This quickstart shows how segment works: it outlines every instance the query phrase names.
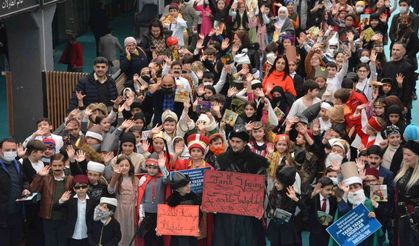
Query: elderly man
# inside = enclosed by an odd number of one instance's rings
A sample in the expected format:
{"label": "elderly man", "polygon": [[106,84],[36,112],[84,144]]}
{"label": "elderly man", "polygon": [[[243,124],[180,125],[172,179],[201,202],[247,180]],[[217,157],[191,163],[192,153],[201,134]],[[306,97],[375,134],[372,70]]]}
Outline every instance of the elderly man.
{"label": "elderly man", "polygon": [[103,57],[96,57],[94,63],[94,72],[84,77],[78,82],[70,100],[70,104],[68,110],[71,111],[77,107],[83,108],[88,105],[92,103],[103,103],[108,106],[113,106],[111,100],[114,100],[117,96],[117,91],[114,79],[107,75],[108,67],[108,60]]}
{"label": "elderly man", "polygon": [[[265,245],[265,238],[262,220],[257,218],[252,217],[226,214],[216,214],[214,224],[213,245]],[[238,127],[229,135],[229,142],[230,148],[224,153],[217,157],[215,167],[216,165],[217,170],[243,173],[247,173],[264,175],[268,166],[268,162],[264,157],[252,152],[247,144],[249,140],[249,136],[244,127]]]}
{"label": "elderly man", "polygon": [[134,74],[139,74],[142,68],[148,66],[149,62],[147,55],[144,50],[137,46],[137,40],[133,37],[127,37],[124,41],[125,53],[121,54],[120,59],[120,64],[121,72],[125,73],[128,80],[132,80]]}

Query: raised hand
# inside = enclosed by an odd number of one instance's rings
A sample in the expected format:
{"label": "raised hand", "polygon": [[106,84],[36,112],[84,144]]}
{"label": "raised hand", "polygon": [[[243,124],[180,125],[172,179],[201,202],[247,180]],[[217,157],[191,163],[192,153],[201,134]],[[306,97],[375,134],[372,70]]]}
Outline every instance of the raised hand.
{"label": "raised hand", "polygon": [[143,141],[142,139],[140,146],[143,151],[144,152],[148,152],[148,150],[150,146],[150,144],[148,140],[144,139]]}
{"label": "raised hand", "polygon": [[80,150],[78,150],[75,156],[75,160],[78,162],[83,162],[86,158],[86,153],[84,151]]}
{"label": "raised hand", "polygon": [[402,87],[405,76],[402,75],[404,74],[398,73],[396,76],[396,80],[398,84],[399,87]]}
{"label": "raised hand", "polygon": [[62,195],[60,199],[58,199],[62,202],[60,203],[63,203],[69,200],[71,196],[71,191],[65,191]]}
{"label": "raised hand", "polygon": [[115,108],[119,106],[122,101],[122,96],[118,96],[115,100],[111,100],[111,101],[113,104]]}
{"label": "raised hand", "polygon": [[313,133],[313,134],[318,135],[320,132],[320,122],[318,118],[317,118],[313,120],[311,128]]}
{"label": "raised hand", "polygon": [[26,152],[26,150],[20,142],[17,146],[17,151],[18,157],[22,157],[25,156]]}
{"label": "raised hand", "polygon": [[181,155],[184,149],[184,147],[180,144],[178,143],[174,145],[174,152],[176,156],[177,156]]}
{"label": "raised hand", "polygon": [[314,188],[312,192],[311,197],[313,197],[320,193],[322,186],[321,188],[321,183],[317,183]]}
{"label": "raised hand", "polygon": [[238,91],[236,87],[232,87],[228,89],[227,96],[230,97],[234,97],[238,92]]}
{"label": "raised hand", "polygon": [[292,200],[296,202],[299,200],[297,196],[293,187],[294,186],[289,186],[285,189],[287,189],[287,191],[286,195]]}
{"label": "raised hand", "polygon": [[117,166],[113,168],[113,175],[118,176],[121,174],[121,170],[120,166]]}
{"label": "raised hand", "polygon": [[114,157],[114,153],[113,152],[109,152],[107,153],[102,156],[103,158],[103,160],[105,164],[110,162]]}
{"label": "raised hand", "polygon": [[202,50],[204,48],[203,44],[204,40],[203,39],[199,39],[196,44],[196,48],[199,50]]}
{"label": "raised hand", "polygon": [[83,100],[86,95],[81,93],[83,92],[81,91],[76,91],[75,94],[76,92],[76,97],[78,101],[83,101]]}
{"label": "raised hand", "polygon": [[44,176],[48,175],[50,170],[50,166],[48,165],[46,166],[45,166],[37,173],[39,174],[37,175]]}
{"label": "raised hand", "polygon": [[151,132],[151,136],[152,136],[159,133],[162,129],[162,125],[156,124],[157,125],[153,128],[152,128]]}
{"label": "raised hand", "polygon": [[73,160],[73,159],[75,155],[75,151],[72,145],[68,145],[66,149],[66,150],[69,160]]}
{"label": "raised hand", "polygon": [[247,132],[248,130],[248,132],[252,130],[253,128],[253,122],[252,121],[248,121],[250,122],[246,123],[245,128]]}
{"label": "raised hand", "polygon": [[221,46],[222,50],[226,50],[230,45],[230,41],[229,38],[224,38],[226,39],[223,39]]}

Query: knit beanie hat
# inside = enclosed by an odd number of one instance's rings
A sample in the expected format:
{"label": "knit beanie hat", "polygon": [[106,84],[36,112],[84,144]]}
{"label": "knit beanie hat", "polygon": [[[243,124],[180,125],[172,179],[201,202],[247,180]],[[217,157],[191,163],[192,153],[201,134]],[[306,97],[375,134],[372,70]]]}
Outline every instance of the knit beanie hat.
{"label": "knit beanie hat", "polygon": [[126,142],[129,142],[132,143],[135,147],[136,143],[136,139],[134,134],[130,132],[126,132],[121,135],[120,140],[121,145]]}

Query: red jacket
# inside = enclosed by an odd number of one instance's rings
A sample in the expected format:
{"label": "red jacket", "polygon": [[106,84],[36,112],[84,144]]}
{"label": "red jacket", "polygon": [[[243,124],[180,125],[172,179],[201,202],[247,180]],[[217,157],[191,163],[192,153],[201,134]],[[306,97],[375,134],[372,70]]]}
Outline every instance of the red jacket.
{"label": "red jacket", "polygon": [[[67,64],[69,65],[73,68],[82,67],[83,65],[83,50],[81,44],[78,42],[76,42],[72,44],[68,43],[65,47],[63,51],[62,55],[59,62],[63,64]],[[69,47],[71,46],[70,52],[69,57],[70,55],[70,64],[68,64],[67,58],[67,54],[69,51]]]}

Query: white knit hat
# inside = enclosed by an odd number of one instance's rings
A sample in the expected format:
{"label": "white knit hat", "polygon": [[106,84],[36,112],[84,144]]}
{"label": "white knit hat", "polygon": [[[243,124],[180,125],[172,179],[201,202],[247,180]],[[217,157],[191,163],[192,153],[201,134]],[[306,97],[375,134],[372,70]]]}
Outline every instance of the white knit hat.
{"label": "white knit hat", "polygon": [[89,161],[87,165],[87,170],[90,171],[101,173],[103,173],[104,169],[105,169],[105,165],[102,164],[98,162],[90,161]]}
{"label": "white knit hat", "polygon": [[266,62],[271,65],[274,65],[274,60],[275,62],[276,57],[275,53],[268,53],[266,56]]}
{"label": "white knit hat", "polygon": [[117,206],[117,200],[116,198],[102,197],[101,196],[100,203],[100,204],[104,203],[115,206],[116,208]]}
{"label": "white knit hat", "polygon": [[96,139],[100,141],[103,141],[103,138],[101,134],[91,131],[87,131],[85,137],[88,137]]}

